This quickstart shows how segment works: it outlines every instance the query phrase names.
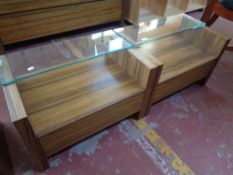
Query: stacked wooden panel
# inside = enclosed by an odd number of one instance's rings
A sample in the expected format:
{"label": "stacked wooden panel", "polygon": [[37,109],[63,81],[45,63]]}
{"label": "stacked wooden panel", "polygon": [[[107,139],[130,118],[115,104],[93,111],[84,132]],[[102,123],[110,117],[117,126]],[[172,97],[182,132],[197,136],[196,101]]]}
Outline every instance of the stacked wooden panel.
{"label": "stacked wooden panel", "polygon": [[54,1],[40,0],[36,1],[32,0],[9,0],[7,1],[0,1],[0,40],[3,45],[10,44],[17,42],[50,35],[73,30],[97,25],[111,22],[120,21],[122,17],[122,0],[64,0],[52,0]]}

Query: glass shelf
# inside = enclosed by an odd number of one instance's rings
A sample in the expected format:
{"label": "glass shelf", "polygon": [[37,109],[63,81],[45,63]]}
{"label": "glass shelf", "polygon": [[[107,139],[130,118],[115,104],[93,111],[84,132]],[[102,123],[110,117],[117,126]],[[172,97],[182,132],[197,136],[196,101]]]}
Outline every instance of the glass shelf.
{"label": "glass shelf", "polygon": [[5,55],[0,57],[0,81],[2,86],[8,85],[24,79],[36,76],[47,72],[57,70],[73,64],[77,64],[84,61],[92,59],[123,50],[125,50],[133,47],[130,43],[125,40],[111,30],[101,32],[91,34],[79,37],[66,38],[58,41],[54,41],[51,43],[29,48],[14,52]]}
{"label": "glass shelf", "polygon": [[168,36],[177,34],[188,30],[192,30],[197,29],[203,27],[205,27],[205,23],[204,23],[189,16],[184,14],[178,14],[180,15],[176,15],[168,17],[163,17],[156,19],[139,23],[139,25],[131,25],[113,30],[126,40],[133,44],[134,45],[141,45],[141,44],[161,39]]}
{"label": "glass shelf", "polygon": [[138,25],[132,25],[121,28],[85,35],[84,36],[65,38],[45,44],[23,49],[0,56],[0,82],[1,86],[5,86],[14,83],[18,81],[37,76],[41,74],[60,69],[92,59],[104,56],[108,54],[135,47],[141,44],[157,40],[185,31],[200,28],[205,26],[205,24],[186,15],[182,14],[164,18],[155,19],[150,21],[142,22]]}

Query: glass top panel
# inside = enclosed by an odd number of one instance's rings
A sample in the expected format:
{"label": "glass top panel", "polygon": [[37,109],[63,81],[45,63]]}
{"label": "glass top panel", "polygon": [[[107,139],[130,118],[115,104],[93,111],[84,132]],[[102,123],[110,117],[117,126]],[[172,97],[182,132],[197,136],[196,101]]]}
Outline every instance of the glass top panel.
{"label": "glass top panel", "polygon": [[161,18],[139,23],[139,25],[132,25],[121,28],[75,37],[65,38],[51,42],[47,44],[41,44],[9,53],[0,57],[0,85],[4,86],[9,84],[45,73],[66,67],[73,64],[77,64],[81,62],[123,50],[126,50],[141,44],[161,39],[168,36],[177,34],[184,31],[200,28],[205,26],[206,24],[184,14],[167,17],[161,17]]}
{"label": "glass top panel", "polygon": [[178,14],[180,15],[176,15],[168,17],[163,17],[156,19],[143,22],[140,22],[139,25],[131,25],[121,28],[115,29],[114,31],[120,35],[122,37],[134,45],[138,45],[156,40],[158,40],[168,36],[178,34],[178,33],[203,27],[205,26],[205,23],[204,23],[189,16],[184,14]]}
{"label": "glass top panel", "polygon": [[50,43],[32,47],[9,53],[3,56],[0,56],[0,82],[2,86],[11,84],[21,80],[35,76],[51,71],[58,69],[63,68],[70,65],[75,64],[91,59],[99,57],[115,52],[128,49],[132,47],[132,45],[121,37],[111,30],[107,30],[107,31],[91,34],[79,37],[65,38],[58,41],[54,41]]}

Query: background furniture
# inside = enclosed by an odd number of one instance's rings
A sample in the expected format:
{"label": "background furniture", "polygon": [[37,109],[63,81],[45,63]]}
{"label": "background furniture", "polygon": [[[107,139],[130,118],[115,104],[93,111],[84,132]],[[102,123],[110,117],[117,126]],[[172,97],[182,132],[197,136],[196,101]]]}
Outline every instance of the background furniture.
{"label": "background furniture", "polygon": [[19,1],[11,0],[6,1],[0,1],[0,53],[3,52],[3,45],[6,45],[18,42],[36,38],[60,33],[92,26],[113,22],[120,21],[122,20],[122,0],[54,0],[36,0],[23,0]]}
{"label": "background furniture", "polygon": [[170,16],[178,14],[192,11],[204,8],[204,7],[206,0],[155,0],[127,0],[127,5],[126,5],[129,10],[126,13],[126,19],[131,22],[135,24],[149,20],[155,19],[157,18]]}
{"label": "background furniture", "polygon": [[[229,20],[233,21],[233,2],[223,1],[223,5],[219,0],[209,0],[206,7],[202,17],[201,20],[205,22],[206,22],[207,26],[211,26],[218,18],[219,16]],[[229,46],[228,49],[232,51],[233,51],[233,46]],[[223,6],[226,5],[228,6]]]}
{"label": "background furniture", "polygon": [[13,175],[14,173],[13,174],[13,169],[9,153],[8,148],[5,137],[3,129],[3,126],[0,122],[0,174],[3,175]]}

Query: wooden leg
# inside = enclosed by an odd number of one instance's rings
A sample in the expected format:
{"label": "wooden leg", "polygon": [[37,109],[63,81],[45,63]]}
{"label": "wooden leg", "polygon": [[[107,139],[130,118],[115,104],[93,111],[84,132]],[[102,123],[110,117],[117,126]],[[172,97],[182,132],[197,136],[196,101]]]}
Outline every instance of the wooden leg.
{"label": "wooden leg", "polygon": [[208,77],[205,77],[205,78],[198,81],[197,84],[199,84],[201,86],[205,86],[207,83],[209,79],[209,75]]}
{"label": "wooden leg", "polygon": [[0,147],[0,174],[7,175],[11,175],[15,174],[13,172],[12,164],[9,153],[7,145],[5,138],[5,137],[2,126],[0,124],[0,144],[1,142]]}
{"label": "wooden leg", "polygon": [[149,76],[146,89],[144,93],[144,96],[142,102],[142,108],[140,113],[139,114],[138,119],[140,119],[144,117],[149,114],[152,103],[153,93],[154,93],[157,86],[162,69],[162,65],[156,68],[151,70]]}
{"label": "wooden leg", "polygon": [[207,23],[212,15],[212,10],[214,2],[213,0],[208,0],[206,7],[203,14],[201,18],[201,21],[205,22],[206,23]]}
{"label": "wooden leg", "polygon": [[46,156],[40,144],[38,139],[36,137],[27,118],[25,118],[23,119],[18,121],[14,123],[18,131],[24,142],[31,154],[37,166],[40,171],[46,170],[49,166]]}
{"label": "wooden leg", "polygon": [[211,26],[218,18],[219,16],[217,14],[213,14],[212,16],[207,23],[207,26]]}

